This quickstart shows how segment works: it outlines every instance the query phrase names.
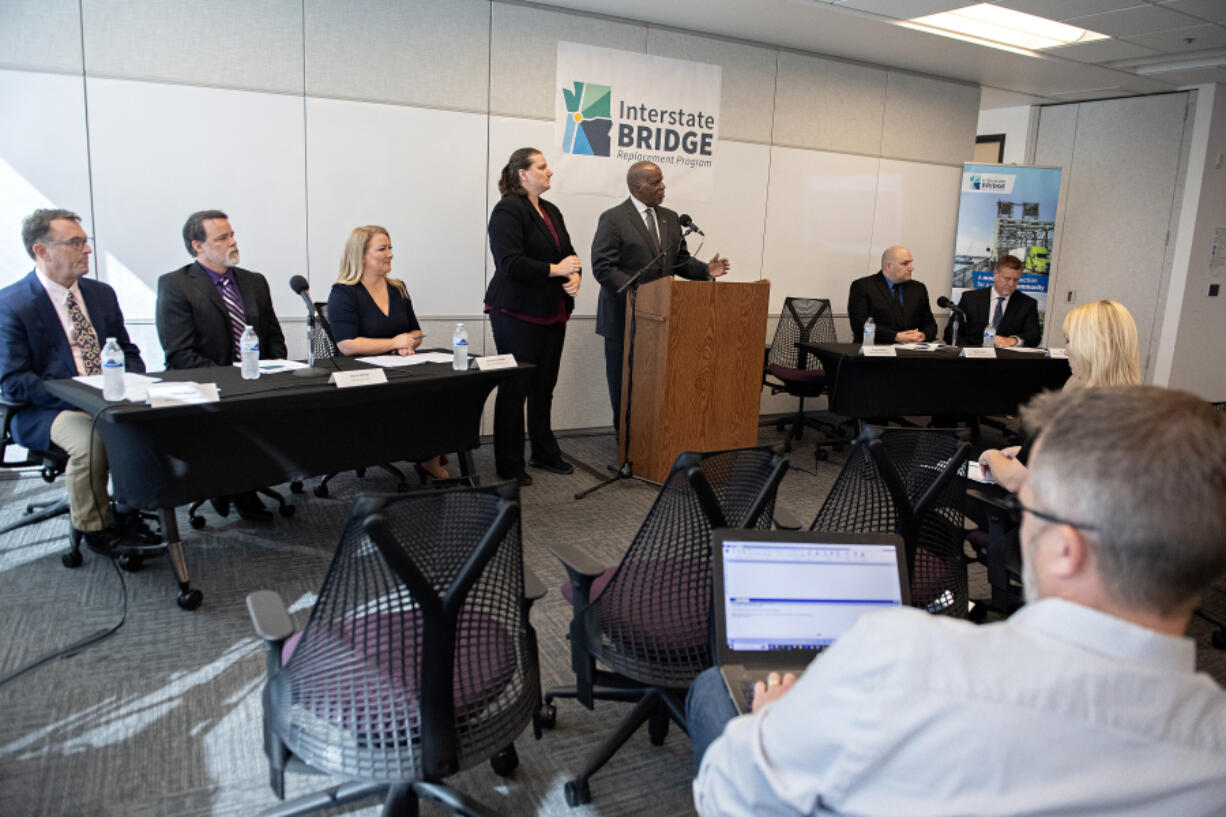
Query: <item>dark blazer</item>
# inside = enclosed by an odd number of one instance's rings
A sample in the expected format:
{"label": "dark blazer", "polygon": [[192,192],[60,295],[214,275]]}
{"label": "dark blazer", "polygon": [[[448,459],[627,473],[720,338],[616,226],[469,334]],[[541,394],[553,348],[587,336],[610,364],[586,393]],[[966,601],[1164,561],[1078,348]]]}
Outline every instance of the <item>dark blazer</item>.
{"label": "dark blazer", "polygon": [[[165,353],[167,370],[229,365],[236,362],[229,314],[218,290],[205,269],[194,262],[159,278],[155,317],[159,339]],[[244,303],[246,321],[256,330],[260,343],[260,356],[264,359],[285,359],[288,353],[283,333],[273,308],[267,280],[259,273],[233,268],[233,274]]]}
{"label": "dark blazer", "polygon": [[[13,416],[11,429],[17,443],[28,448],[44,451],[50,447],[50,428],[56,416],[63,411],[78,408],[51,395],[42,381],[77,377],[78,372],[67,337],[53,305],[37,275],[33,272],[0,291],[0,388],[6,400],[27,405]],[[77,283],[87,313],[101,344],[113,336],[124,350],[126,371],[144,372],[145,368],[137,346],[130,341],[114,290],[110,286],[89,278],[81,278]]]}
{"label": "dark blazer", "polygon": [[567,278],[549,275],[549,266],[575,254],[560,210],[550,202],[540,199],[541,204],[558,234],[559,244],[555,244],[546,224],[527,197],[512,193],[503,196],[491,212],[488,228],[489,242],[496,269],[486,290],[484,302],[488,306],[545,318],[558,315],[559,298],[564,301],[567,315],[573,310],[575,300],[561,289]]}
{"label": "dark blazer", "polygon": [[327,317],[332,330],[333,338],[337,343],[359,337],[391,339],[400,334],[419,330],[420,326],[409,298],[402,294],[396,286],[388,284],[388,313],[383,313],[364,286],[360,283],[348,284],[337,282],[332,285],[327,303]]}
{"label": "dark blazer", "polygon": [[[1025,293],[1016,290],[1010,298],[997,330],[998,336],[1017,336],[1026,347],[1037,347],[1041,341],[1041,330],[1039,322],[1037,300]],[[959,326],[958,345],[980,345],[991,314],[995,307],[995,295],[993,286],[963,292],[958,305],[967,314],[967,322]],[[944,329],[945,343],[951,343],[952,321]]]}
{"label": "dark blazer", "polygon": [[926,340],[935,340],[937,333],[936,323],[931,311],[926,285],[914,280],[903,283],[903,307],[899,306],[897,299],[891,294],[889,282],[880,270],[877,274],[854,280],[849,291],[848,312],[854,340],[858,343],[862,336],[864,324],[869,316],[873,317],[876,327],[876,343],[893,343],[896,332],[914,329],[922,330]]}
{"label": "dark blazer", "polygon": [[691,257],[684,241],[676,212],[664,207],[655,208],[663,256],[657,260],[646,225],[630,198],[601,214],[592,244],[591,259],[593,275],[601,286],[598,304],[596,332],[608,340],[622,340],[624,332],[626,293],[617,296],[616,291],[639,270],[651,266],[638,279],[639,286],[671,274],[695,280],[709,280],[707,265]]}

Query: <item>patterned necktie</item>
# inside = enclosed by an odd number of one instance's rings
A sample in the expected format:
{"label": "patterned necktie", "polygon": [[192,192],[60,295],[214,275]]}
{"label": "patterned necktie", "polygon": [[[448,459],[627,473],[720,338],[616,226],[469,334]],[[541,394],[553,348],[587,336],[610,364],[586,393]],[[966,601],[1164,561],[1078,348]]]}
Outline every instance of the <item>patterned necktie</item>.
{"label": "patterned necktie", "polygon": [[241,338],[245,329],[246,321],[243,309],[238,302],[233,279],[228,275],[221,279],[221,285],[220,292],[230,320],[233,340],[233,352],[235,361],[241,358]]}
{"label": "patterned necktie", "polygon": [[80,307],[73,293],[69,290],[65,303],[72,326],[73,340],[80,349],[86,375],[96,375],[101,373],[101,352],[96,332]]}
{"label": "patterned necktie", "polygon": [[653,241],[653,250],[658,253],[660,250],[660,239],[653,207],[645,210],[648,231]]}
{"label": "patterned necktie", "polygon": [[992,321],[992,325],[993,329],[999,328],[998,327],[1003,315],[1003,305],[1005,300],[1005,296],[998,296],[996,305]]}

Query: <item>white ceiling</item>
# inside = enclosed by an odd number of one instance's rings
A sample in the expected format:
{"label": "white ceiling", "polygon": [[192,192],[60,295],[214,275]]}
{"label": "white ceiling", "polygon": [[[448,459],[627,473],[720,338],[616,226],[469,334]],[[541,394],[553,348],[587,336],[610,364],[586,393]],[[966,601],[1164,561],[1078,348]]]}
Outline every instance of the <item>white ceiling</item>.
{"label": "white ceiling", "polygon": [[[962,7],[976,0],[666,0],[536,0],[540,4],[659,24],[680,29],[812,52],[966,81],[984,86],[983,109],[1043,102],[1070,101],[1166,91],[1191,84],[1226,81],[1226,0],[991,0],[1001,6],[1054,19],[1109,35],[1112,39],[1058,48],[1026,56],[901,27],[893,21]],[[1188,63],[1217,62],[1211,67],[1188,67]]]}

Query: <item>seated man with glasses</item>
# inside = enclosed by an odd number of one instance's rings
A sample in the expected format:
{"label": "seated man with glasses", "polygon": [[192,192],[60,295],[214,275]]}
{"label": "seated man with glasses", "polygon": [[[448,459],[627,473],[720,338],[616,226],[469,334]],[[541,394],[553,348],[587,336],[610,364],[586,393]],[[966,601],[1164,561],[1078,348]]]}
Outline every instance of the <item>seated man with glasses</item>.
{"label": "seated man with glasses", "polygon": [[1040,430],[1018,504],[1028,604],[1006,621],[980,626],[907,608],[869,614],[811,663],[801,678],[775,676],[754,695],[754,714],[733,718],[719,674],[703,673],[690,692],[687,723],[698,755],[708,744],[693,790],[701,815],[947,815],[951,814],[1220,815],[1226,800],[1226,691],[1196,669],[1196,644],[1184,635],[1202,593],[1226,571],[1226,415],[1187,393],[1139,387],[1084,388],[1039,396],[1023,412],[1027,426]]}
{"label": "seated man with glasses", "polygon": [[24,278],[0,291],[0,389],[7,401],[25,405],[11,419],[11,430],[16,443],[35,450],[48,450],[53,443],[66,451],[69,457],[65,473],[72,528],[91,549],[109,553],[121,537],[110,518],[107,486],[108,468],[106,452],[88,414],[49,394],[43,381],[101,373],[101,350],[108,337],[114,337],[124,351],[127,372],[146,371],[137,346],[130,341],[114,289],[88,277],[91,249],[77,213],[59,209],[39,209],[25,219],[21,230],[24,245],[36,268]]}

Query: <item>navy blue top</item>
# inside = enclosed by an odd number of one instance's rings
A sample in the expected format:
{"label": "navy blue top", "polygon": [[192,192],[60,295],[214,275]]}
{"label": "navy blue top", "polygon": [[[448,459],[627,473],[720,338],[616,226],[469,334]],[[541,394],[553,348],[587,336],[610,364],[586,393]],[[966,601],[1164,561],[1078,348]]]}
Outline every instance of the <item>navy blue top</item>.
{"label": "navy blue top", "polygon": [[421,329],[409,300],[396,287],[388,284],[388,314],[384,315],[361,282],[352,285],[337,283],[333,284],[327,303],[327,314],[336,342],[353,339],[357,337],[389,339],[399,334]]}

